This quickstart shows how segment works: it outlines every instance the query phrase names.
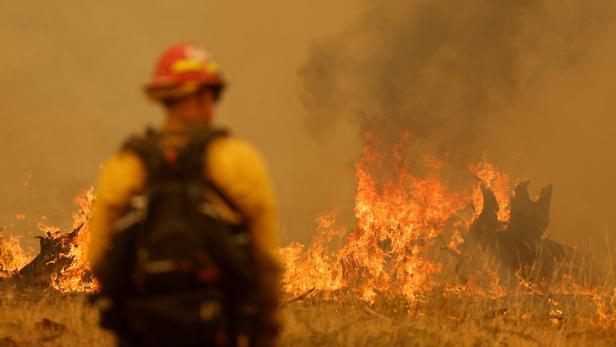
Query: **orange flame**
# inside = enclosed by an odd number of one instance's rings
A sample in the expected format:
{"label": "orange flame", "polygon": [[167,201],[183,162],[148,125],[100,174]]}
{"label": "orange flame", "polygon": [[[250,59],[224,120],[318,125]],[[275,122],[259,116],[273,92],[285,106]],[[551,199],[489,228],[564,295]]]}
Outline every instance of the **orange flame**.
{"label": "orange flame", "polygon": [[65,268],[61,271],[60,275],[52,279],[52,286],[56,289],[63,292],[74,292],[78,291],[85,292],[90,292],[98,289],[98,284],[93,277],[87,257],[89,234],[89,221],[91,217],[93,203],[95,198],[93,188],[90,188],[79,195],[75,200],[78,210],[73,215],[73,230],[80,228],[78,235],[74,238],[70,244],[70,252],[66,255],[74,259],[69,266]]}
{"label": "orange flame", "polygon": [[[351,229],[338,224],[338,211],[330,210],[317,218],[317,235],[309,246],[293,243],[280,249],[285,266],[283,285],[285,292],[298,295],[314,289],[331,298],[344,294],[372,303],[384,298],[403,297],[410,307],[425,301],[429,293],[439,289],[444,296],[499,298],[512,294],[501,282],[495,266],[484,256],[478,255],[478,269],[470,269],[463,280],[448,278],[446,268],[452,264],[446,260],[460,255],[466,233],[484,205],[479,184],[483,184],[493,191],[499,204],[498,218],[503,224],[509,220],[511,192],[511,179],[490,163],[482,162],[470,166],[469,170],[478,178],[478,182],[456,192],[449,188],[440,176],[446,163],[433,157],[425,157],[422,175],[412,175],[405,150],[409,146],[410,136],[405,133],[398,144],[389,152],[378,151],[377,138],[369,133],[364,138],[364,145],[361,157],[354,166],[357,181],[354,210],[356,225]],[[98,285],[92,277],[87,258],[90,216],[94,194],[90,189],[83,192],[76,200],[79,209],[73,216],[73,229],[82,226],[78,235],[71,241],[68,255],[74,260],[52,280],[53,287],[64,292],[97,290]],[[524,278],[518,272],[517,279],[523,295],[557,294],[583,296],[595,305],[595,323],[616,328],[616,289],[598,287],[590,288],[580,285],[570,276],[565,276],[562,285],[548,293],[545,288]],[[30,259],[22,249],[17,238],[4,238],[0,236],[0,277],[8,277],[27,263]],[[551,308],[549,316],[553,324],[560,324],[564,313],[556,301],[550,299]],[[59,228],[40,223],[41,231],[59,234]]]}
{"label": "orange flame", "polygon": [[[491,163],[485,162],[481,162],[470,166],[470,171],[479,179],[481,183],[494,192],[497,201],[499,205],[499,210],[497,214],[498,220],[501,222],[508,222],[510,217],[511,185],[510,178],[505,174],[497,170]],[[480,213],[483,205],[483,197],[480,189],[478,186],[474,191],[473,200],[476,213]]]}
{"label": "orange flame", "polygon": [[26,253],[20,245],[20,238],[16,237],[4,238],[0,233],[0,277],[8,277],[26,265],[30,260]]}
{"label": "orange flame", "polygon": [[[319,227],[320,231],[313,244],[307,249],[298,244],[293,244],[282,249],[282,255],[286,265],[285,288],[290,293],[299,294],[310,288],[331,292],[346,289],[357,292],[358,297],[369,302],[374,302],[379,295],[401,295],[411,303],[420,300],[421,294],[436,287],[435,275],[442,272],[443,264],[432,259],[429,254],[434,250],[439,240],[446,235],[448,227],[455,229],[448,244],[454,253],[463,240],[459,227],[467,227],[471,221],[463,219],[463,211],[472,201],[471,195],[451,191],[439,177],[439,171],[444,166],[443,162],[430,158],[426,159],[427,173],[422,177],[414,176],[408,171],[409,165],[404,152],[409,145],[410,136],[405,134],[392,152],[391,158],[376,150],[376,138],[368,133],[364,138],[365,145],[360,159],[355,165],[357,182],[354,213],[358,224],[350,233],[335,223],[335,215],[327,214],[321,217]],[[335,252],[326,247],[333,236],[347,234],[345,244]],[[385,172],[384,179],[378,180],[373,171]],[[387,172],[388,164],[392,169]]]}

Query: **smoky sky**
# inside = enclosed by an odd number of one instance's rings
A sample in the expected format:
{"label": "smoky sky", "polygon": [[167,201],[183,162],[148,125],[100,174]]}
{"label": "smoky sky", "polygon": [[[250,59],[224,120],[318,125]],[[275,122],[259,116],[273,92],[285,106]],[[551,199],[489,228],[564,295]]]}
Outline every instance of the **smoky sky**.
{"label": "smoky sky", "polygon": [[[484,153],[514,178],[531,179],[531,189],[553,182],[552,223],[549,232],[557,239],[572,244],[584,243],[590,235],[600,240],[604,231],[616,230],[612,215],[616,200],[616,160],[611,153],[616,146],[616,27],[610,0],[511,0],[425,1],[361,0],[261,1],[149,0],[92,2],[73,0],[52,1],[0,1],[0,37],[3,47],[0,62],[0,224],[6,234],[20,235],[34,246],[40,220],[60,226],[70,225],[74,196],[94,184],[100,166],[129,134],[162,121],[162,109],[147,101],[140,90],[160,52],[178,40],[203,44],[217,59],[230,83],[216,114],[216,122],[257,146],[267,161],[278,198],[281,243],[312,240],[316,215],[339,206],[348,217],[341,222],[352,228],[355,180],[353,165],[361,153],[360,133],[368,129],[396,142],[398,129],[410,130],[417,148],[437,151],[463,166]],[[18,212],[27,217],[16,221]]]}
{"label": "smoky sky", "polygon": [[[304,113],[295,91],[296,71],[303,62],[311,40],[337,31],[361,10],[356,0],[329,1],[325,0],[302,1],[266,0],[255,2],[239,0],[148,0],[95,2],[75,0],[53,2],[25,1],[0,1],[0,40],[3,52],[0,57],[0,228],[5,227],[3,234],[24,236],[23,242],[38,247],[34,236],[40,234],[36,224],[41,221],[62,227],[70,226],[75,196],[95,183],[101,164],[117,150],[126,137],[148,125],[156,126],[163,118],[163,110],[146,99],[141,88],[149,77],[156,59],[167,47],[178,42],[191,42],[204,46],[216,58],[230,83],[215,115],[217,125],[229,128],[232,134],[250,142],[262,153],[269,167],[278,200],[281,243],[299,239],[310,240],[314,228],[314,217],[323,210],[353,199],[353,176],[348,164],[353,161],[356,144],[352,133],[337,132],[341,139],[320,145],[304,134],[303,123]],[[16,219],[17,214],[25,215],[24,219]]]}
{"label": "smoky sky", "polygon": [[611,6],[609,1],[546,1],[528,0],[512,1],[472,0],[410,1],[386,0],[371,3],[363,14],[339,34],[314,40],[305,63],[299,71],[302,103],[311,111],[307,124],[312,134],[331,135],[341,121],[357,123],[362,130],[371,130],[393,139],[399,130],[409,130],[418,139],[455,160],[466,161],[476,158],[486,146],[486,133],[493,132],[494,124],[500,124],[505,132],[511,117],[520,118],[519,114],[509,115],[505,112],[514,107],[518,101],[520,91],[542,81],[550,72],[569,69],[585,56],[587,48],[606,27]]}
{"label": "smoky sky", "polygon": [[410,132],[413,141],[409,153],[411,159],[428,150],[449,163],[444,174],[453,182],[465,186],[473,177],[467,171],[469,163],[488,159],[512,178],[512,182],[527,179],[531,181],[531,194],[536,194],[543,185],[554,184],[554,195],[548,234],[557,240],[580,247],[594,247],[594,254],[606,255],[598,249],[616,240],[613,210],[616,205],[616,158],[611,154],[616,146],[616,98],[616,24],[613,1],[554,0],[518,1],[471,0],[409,1],[385,0],[364,2],[363,11],[338,32],[315,37],[297,74],[300,100],[308,112],[305,122],[307,133],[319,142],[337,138],[341,129],[354,127],[358,135],[366,131],[379,135],[386,143],[397,143],[400,131]]}

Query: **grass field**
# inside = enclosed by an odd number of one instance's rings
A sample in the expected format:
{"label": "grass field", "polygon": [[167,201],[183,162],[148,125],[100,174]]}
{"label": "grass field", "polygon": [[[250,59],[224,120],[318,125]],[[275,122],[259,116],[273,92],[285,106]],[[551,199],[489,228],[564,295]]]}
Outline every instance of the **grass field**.
{"label": "grass field", "polygon": [[[283,310],[285,329],[281,339],[281,346],[616,346],[615,321],[610,301],[597,312],[597,300],[583,296],[536,296],[523,295],[506,297],[496,300],[485,299],[479,300],[442,298],[433,300],[411,312],[394,302],[373,306],[356,301],[323,301],[315,297],[308,297],[302,301],[287,305]],[[79,295],[62,295],[51,293],[25,295],[9,292],[1,295],[0,308],[0,346],[113,346],[113,337],[97,327],[97,313],[85,303],[84,297]]]}

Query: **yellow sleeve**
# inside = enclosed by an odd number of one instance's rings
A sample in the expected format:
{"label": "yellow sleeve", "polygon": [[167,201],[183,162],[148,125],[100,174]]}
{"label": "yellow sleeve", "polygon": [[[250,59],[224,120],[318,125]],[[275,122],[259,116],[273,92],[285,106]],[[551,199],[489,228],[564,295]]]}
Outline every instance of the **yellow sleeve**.
{"label": "yellow sleeve", "polygon": [[244,141],[231,137],[215,140],[209,147],[205,161],[207,170],[206,174],[218,188],[224,192],[230,200],[234,202],[247,221],[252,240],[254,254],[264,297],[264,305],[277,306],[279,297],[280,275],[282,270],[277,239],[278,225],[274,196],[270,182],[268,171],[260,155],[253,146]]}
{"label": "yellow sleeve", "polygon": [[91,266],[95,268],[109,245],[114,223],[121,215],[128,205],[131,198],[143,188],[146,177],[146,169],[138,156],[130,152],[121,152],[107,161],[104,165],[96,186],[96,192],[92,215],[89,226],[89,233],[88,256]]}

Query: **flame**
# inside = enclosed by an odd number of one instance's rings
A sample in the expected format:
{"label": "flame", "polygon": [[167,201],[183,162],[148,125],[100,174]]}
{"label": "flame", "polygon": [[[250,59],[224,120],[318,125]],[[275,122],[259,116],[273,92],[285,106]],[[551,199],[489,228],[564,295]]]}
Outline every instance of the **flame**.
{"label": "flame", "polygon": [[[310,288],[331,292],[346,289],[356,292],[358,298],[373,303],[381,294],[404,296],[410,303],[421,301],[422,294],[438,286],[435,276],[443,271],[443,264],[433,260],[429,255],[435,248],[438,240],[446,234],[449,227],[454,229],[449,245],[452,251],[460,253],[458,247],[464,239],[458,228],[469,225],[470,220],[464,220],[463,211],[472,201],[472,196],[450,190],[439,177],[440,170],[445,166],[443,162],[430,157],[423,161],[428,172],[422,177],[411,175],[404,149],[409,147],[410,136],[406,133],[394,148],[390,157],[376,150],[376,137],[369,133],[364,138],[364,148],[361,157],[355,166],[357,182],[354,213],[357,220],[357,226],[349,232],[335,223],[335,215],[328,213],[319,218],[319,233],[313,244],[306,249],[298,243],[285,247],[281,251],[286,267],[284,279],[285,290],[296,295]],[[346,243],[336,251],[331,251],[327,246],[334,236],[346,235]],[[385,172],[383,180],[378,180],[373,171]]]}
{"label": "flame", "polygon": [[344,280],[342,277],[343,270],[339,261],[336,256],[327,252],[327,246],[330,240],[344,233],[344,229],[335,225],[335,221],[337,212],[332,210],[319,217],[317,221],[319,232],[314,241],[308,249],[298,243],[293,243],[288,246],[281,249],[282,256],[285,261],[286,269],[283,285],[286,292],[303,292],[313,288],[324,289],[328,291],[335,291],[342,288],[345,284]]}
{"label": "flame", "polygon": [[[45,217],[37,224],[40,231],[44,234],[59,240],[66,252],[60,255],[64,259],[71,259],[68,265],[51,275],[51,283],[52,287],[62,292],[91,292],[98,289],[98,282],[93,278],[87,258],[87,249],[89,233],[89,225],[94,197],[94,189],[90,188],[79,194],[75,200],[78,210],[73,214],[72,229],[76,234],[70,238],[66,233],[62,233],[59,227],[44,223]],[[16,237],[4,238],[0,234],[0,277],[9,278],[26,265],[32,260],[33,256],[24,250],[21,245],[21,239]],[[15,218],[20,219],[18,214]]]}
{"label": "flame", "polygon": [[[453,271],[451,258],[460,257],[465,235],[483,208],[482,184],[493,192],[499,205],[498,220],[504,225],[509,222],[512,194],[512,180],[491,163],[481,162],[469,166],[469,170],[479,181],[465,188],[452,191],[441,177],[441,171],[446,165],[443,161],[430,157],[423,161],[424,167],[417,170],[423,175],[415,175],[404,151],[409,146],[410,136],[404,134],[392,151],[378,150],[377,140],[372,134],[366,134],[362,154],[354,167],[357,181],[354,211],[357,225],[349,229],[338,224],[335,210],[327,211],[317,219],[317,235],[313,243],[308,246],[294,243],[280,250],[286,269],[284,276],[284,290],[295,297],[314,289],[326,298],[336,299],[345,295],[374,304],[381,300],[404,298],[410,311],[434,297],[494,300],[504,298],[521,298],[508,302],[512,305],[522,305],[524,297],[544,297],[550,306],[543,319],[553,326],[560,327],[576,308],[579,299],[591,304],[590,316],[575,318],[592,326],[611,329],[616,328],[616,289],[606,284],[596,285],[582,284],[570,274],[564,274],[559,282],[549,284],[549,280],[524,277],[521,270],[504,284],[493,258],[481,252],[473,253],[474,264],[461,276]],[[536,317],[535,306],[519,307],[518,319],[525,320]],[[559,295],[569,298],[564,306],[552,298]]]}
{"label": "flame", "polygon": [[52,286],[56,289],[62,292],[91,292],[98,289],[98,283],[93,277],[91,269],[87,258],[89,235],[89,223],[92,212],[92,207],[95,197],[93,188],[89,188],[76,197],[75,203],[78,207],[77,211],[72,214],[73,221],[72,230],[79,230],[78,234],[68,244],[69,250],[66,256],[73,259],[70,265],[66,267],[54,278],[52,278]]}
{"label": "flame", "polygon": [[[478,178],[477,182],[456,190],[449,188],[441,176],[446,163],[440,159],[428,156],[417,161],[421,167],[411,167],[405,148],[409,147],[411,137],[405,133],[391,150],[382,150],[375,135],[366,134],[363,139],[364,144],[361,156],[355,165],[356,186],[354,212],[356,223],[353,227],[342,226],[338,221],[339,212],[335,209],[328,210],[316,219],[316,237],[310,245],[294,243],[280,249],[284,264],[283,288],[286,293],[298,295],[314,291],[331,300],[350,297],[374,304],[381,300],[403,298],[409,310],[426,302],[437,293],[446,298],[452,297],[469,299],[484,298],[491,300],[515,296],[533,296],[546,297],[550,306],[544,318],[552,325],[559,327],[569,314],[566,310],[572,308],[554,300],[554,295],[568,296],[591,302],[594,308],[588,324],[616,329],[616,289],[605,284],[592,286],[580,284],[573,276],[565,274],[558,286],[549,288],[543,283],[537,283],[518,272],[514,276],[515,291],[511,283],[503,284],[497,268],[486,254],[473,254],[476,266],[467,270],[462,279],[453,273],[452,264],[461,256],[465,235],[483,207],[481,183],[493,191],[500,207],[498,218],[501,223],[509,222],[511,199],[511,179],[487,161],[469,165],[469,171]],[[99,285],[92,276],[87,260],[89,229],[94,193],[88,188],[76,198],[77,210],[73,215],[73,230],[80,230],[75,237],[68,239],[66,255],[73,260],[54,276],[51,281],[53,288],[63,292],[96,291]],[[18,238],[5,238],[0,235],[0,277],[9,277],[30,261],[30,257],[22,249]],[[59,228],[40,222],[39,229],[56,237],[64,235]],[[529,320],[534,314],[520,309],[518,320]]]}
{"label": "flame", "polygon": [[[483,184],[493,192],[499,205],[499,209],[497,216],[499,221],[505,223],[509,221],[510,217],[511,185],[510,178],[505,174],[497,170],[493,164],[486,162],[482,162],[470,165],[469,169],[480,181]],[[483,205],[483,198],[480,187],[477,187],[474,191],[473,200],[476,213],[480,213]]]}
{"label": "flame", "polygon": [[6,278],[13,274],[24,266],[30,261],[30,257],[26,253],[20,245],[21,241],[19,237],[4,238],[0,233],[0,278]]}

